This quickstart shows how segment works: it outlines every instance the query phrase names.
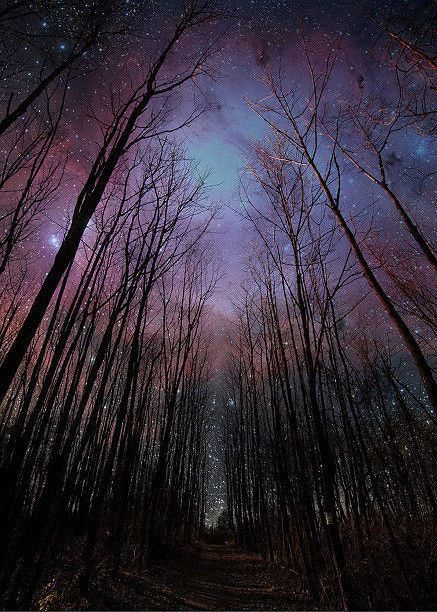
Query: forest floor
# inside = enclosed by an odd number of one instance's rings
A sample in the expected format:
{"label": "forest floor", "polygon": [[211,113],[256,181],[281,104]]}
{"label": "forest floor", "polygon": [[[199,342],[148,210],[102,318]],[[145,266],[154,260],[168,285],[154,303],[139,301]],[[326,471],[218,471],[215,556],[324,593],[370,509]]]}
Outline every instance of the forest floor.
{"label": "forest floor", "polygon": [[301,580],[287,568],[266,563],[258,555],[243,552],[233,545],[203,544],[196,548],[182,551],[164,560],[156,561],[140,572],[123,571],[115,578],[106,573],[102,567],[97,571],[87,599],[80,598],[74,585],[65,579],[65,573],[61,570],[41,589],[35,602],[35,608],[41,610],[69,610],[74,609],[107,610],[302,610],[311,606]]}

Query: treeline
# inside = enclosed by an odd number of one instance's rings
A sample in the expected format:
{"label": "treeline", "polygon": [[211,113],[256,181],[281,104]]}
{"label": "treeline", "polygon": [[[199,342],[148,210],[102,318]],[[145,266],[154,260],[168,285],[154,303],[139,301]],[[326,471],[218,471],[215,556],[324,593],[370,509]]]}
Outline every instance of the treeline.
{"label": "treeline", "polygon": [[[121,2],[106,3],[12,2],[0,10],[0,32],[4,49],[0,60],[4,92],[0,125],[2,137],[0,243],[1,304],[0,343],[0,393],[2,404],[0,423],[0,580],[1,604],[7,608],[28,608],[48,561],[59,555],[67,544],[81,550],[80,591],[87,594],[97,560],[104,556],[116,574],[128,553],[128,562],[143,563],[168,545],[198,537],[203,527],[205,506],[206,411],[208,337],[204,329],[207,304],[217,277],[205,236],[214,213],[207,204],[205,181],[172,135],[193,121],[203,109],[190,94],[191,83],[196,93],[208,70],[207,62],[214,48],[201,34],[216,22],[218,14],[210,3],[192,1],[144,41],[143,54],[128,74],[115,54],[120,49],[138,53],[138,37],[157,21],[148,6],[142,15]],[[90,78],[96,90],[88,112],[72,89],[90,89]],[[83,112],[88,137],[80,152],[73,135],[85,142],[75,121]],[[60,228],[47,221],[59,211],[59,201],[64,209]],[[175,121],[173,109],[184,101],[188,110]],[[57,252],[46,260],[40,256],[52,248]],[[54,230],[50,247],[40,246]]]}
{"label": "treeline", "polygon": [[[398,21],[374,17],[390,39],[382,62],[390,88],[383,99],[374,97],[362,81],[347,95],[337,96],[335,86],[336,59],[328,54],[322,64],[304,37],[299,51],[307,65],[299,81],[291,79],[284,66],[278,76],[266,75],[266,97],[250,106],[267,124],[269,134],[257,146],[242,185],[244,215],[253,235],[245,294],[238,307],[238,321],[231,345],[224,438],[229,524],[241,546],[292,566],[317,607],[339,609],[432,607],[435,600],[435,532],[437,504],[435,377],[432,366],[436,327],[435,292],[436,253],[430,242],[431,229],[414,217],[406,178],[417,186],[415,197],[430,206],[431,184],[419,161],[415,179],[409,159],[401,153],[406,134],[418,135],[428,144],[435,134],[431,91],[436,78],[425,30],[414,26],[423,16],[409,14],[410,26],[394,37]],[[388,231],[374,220],[382,212],[392,228]],[[371,200],[378,203],[369,211]]]}

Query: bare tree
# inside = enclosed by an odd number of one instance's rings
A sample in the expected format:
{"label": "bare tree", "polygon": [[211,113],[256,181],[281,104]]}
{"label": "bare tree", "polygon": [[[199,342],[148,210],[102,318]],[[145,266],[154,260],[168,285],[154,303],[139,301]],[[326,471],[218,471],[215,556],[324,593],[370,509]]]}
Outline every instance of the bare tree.
{"label": "bare tree", "polygon": [[60,246],[53,263],[12,345],[3,360],[0,370],[0,401],[4,398],[61,280],[74,259],[80,245],[83,234],[103,195],[113,174],[123,157],[136,145],[157,131],[156,116],[152,113],[144,128],[140,123],[152,100],[168,95],[175,90],[204,72],[214,44],[209,45],[194,58],[189,59],[175,77],[163,76],[160,82],[159,77],[172,52],[173,48],[185,33],[201,28],[207,23],[217,18],[217,11],[207,3],[192,2],[187,7],[166,44],[151,63],[146,76],[135,89],[133,94],[116,110],[111,123],[104,133],[103,142],[76,203],[69,228]]}
{"label": "bare tree", "polygon": [[306,52],[311,79],[311,88],[308,98],[301,98],[299,92],[288,93],[283,75],[279,75],[278,79],[267,77],[266,84],[270,93],[268,100],[252,105],[255,111],[261,116],[277,135],[288,143],[291,149],[287,155],[288,163],[302,165],[308,173],[313,175],[324,195],[327,206],[334,216],[358,262],[364,276],[401,336],[416,364],[431,402],[435,407],[437,400],[437,388],[433,373],[419,344],[405,321],[396,308],[372,269],[358,240],[343,211],[342,175],[338,157],[338,133],[329,147],[320,136],[320,127],[323,120],[323,106],[327,86],[334,64],[333,59],[328,57],[323,70],[318,73],[313,65],[308,52]]}

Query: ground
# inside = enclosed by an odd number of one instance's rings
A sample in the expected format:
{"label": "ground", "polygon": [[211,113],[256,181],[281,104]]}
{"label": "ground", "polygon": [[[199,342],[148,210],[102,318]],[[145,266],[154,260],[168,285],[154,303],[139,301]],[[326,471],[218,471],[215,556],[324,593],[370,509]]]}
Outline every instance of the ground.
{"label": "ground", "polygon": [[257,555],[243,552],[231,544],[223,545],[203,544],[197,547],[166,560],[154,563],[140,572],[122,571],[116,579],[100,571],[94,581],[88,598],[75,600],[75,589],[67,585],[60,574],[50,580],[40,592],[34,606],[39,610],[70,609],[115,610],[268,610],[306,609],[310,606],[300,578],[283,567],[266,563]]}

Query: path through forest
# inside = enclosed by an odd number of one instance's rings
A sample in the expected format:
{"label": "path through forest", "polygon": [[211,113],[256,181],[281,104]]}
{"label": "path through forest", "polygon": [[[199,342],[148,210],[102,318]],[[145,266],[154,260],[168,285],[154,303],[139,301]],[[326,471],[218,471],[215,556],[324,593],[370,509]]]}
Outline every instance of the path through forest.
{"label": "path through forest", "polygon": [[268,610],[305,609],[309,604],[299,577],[291,573],[289,569],[264,562],[258,555],[243,552],[233,545],[214,545],[208,544],[189,551],[183,551],[176,557],[152,565],[142,572],[122,571],[116,579],[102,574],[94,583],[87,601],[73,602],[56,587],[56,578],[51,582],[51,588],[40,594],[38,608],[46,610],[80,608],[84,609],[141,610]]}

